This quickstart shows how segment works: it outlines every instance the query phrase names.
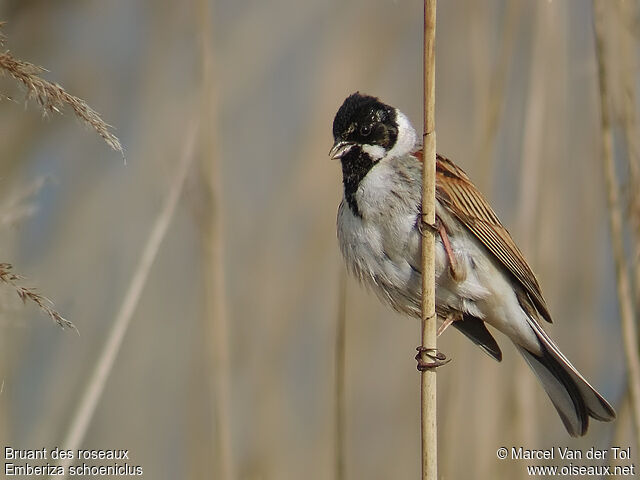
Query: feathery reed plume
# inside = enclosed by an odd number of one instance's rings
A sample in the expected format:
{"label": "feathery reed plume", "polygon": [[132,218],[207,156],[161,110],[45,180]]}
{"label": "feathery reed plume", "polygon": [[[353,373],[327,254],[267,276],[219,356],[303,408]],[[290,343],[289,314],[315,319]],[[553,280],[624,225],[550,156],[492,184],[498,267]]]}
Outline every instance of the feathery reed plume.
{"label": "feathery reed plume", "polygon": [[[435,223],[435,175],[436,153],[435,116],[435,54],[436,0],[424,0],[424,43],[423,47],[424,103],[422,199],[422,220],[432,225]],[[421,377],[421,427],[422,449],[422,480],[437,480],[437,417],[436,372],[433,368],[422,372]],[[428,228],[422,240],[421,266],[422,270],[421,335],[421,343],[422,349],[436,350],[435,274],[435,233]],[[423,362],[427,355],[422,351]]]}
{"label": "feathery reed plume", "polygon": [[619,185],[615,169],[613,154],[613,142],[609,108],[608,78],[606,69],[604,29],[604,3],[600,0],[595,0],[593,5],[594,15],[594,24],[599,86],[602,133],[602,156],[607,192],[607,199],[612,246],[617,278],[617,289],[621,321],[622,333],[627,369],[631,407],[633,413],[635,433],[637,444],[640,445],[640,360],[638,348],[638,341],[628,269],[625,260],[623,233],[623,220],[619,196]]}
{"label": "feathery reed plume", "polygon": [[[62,443],[65,449],[76,450],[83,440],[118,354],[125,335],[146,284],[147,279],[169,227],[182,192],[185,179],[193,161],[196,140],[199,128],[198,123],[194,122],[187,128],[185,142],[177,170],[164,204],[155,221],[130,282],[117,315],[112,325],[76,410],[73,415],[68,431]],[[60,463],[66,470],[73,459],[66,459]]]}
{"label": "feathery reed plume", "polygon": [[78,331],[74,324],[60,315],[57,311],[53,309],[53,302],[39,293],[35,288],[22,286],[19,282],[25,278],[12,272],[13,266],[8,263],[0,263],[0,281],[14,288],[17,294],[24,303],[30,301],[34,303],[54,321],[62,328],[70,328]]}
{"label": "feathery reed plume", "polygon": [[[62,108],[66,105],[72,109],[77,117],[86,125],[94,129],[113,150],[117,151],[124,157],[124,152],[120,140],[109,130],[111,126],[104,122],[98,113],[94,110],[83,100],[66,92],[64,88],[56,83],[52,83],[40,77],[46,69],[16,58],[8,51],[0,52],[0,74],[7,75],[18,81],[26,90],[27,98],[35,100],[42,108],[45,115],[51,112],[60,113]],[[0,47],[4,45],[5,36],[0,36]],[[5,23],[5,22],[0,22],[0,30]],[[10,98],[4,95],[5,98]]]}

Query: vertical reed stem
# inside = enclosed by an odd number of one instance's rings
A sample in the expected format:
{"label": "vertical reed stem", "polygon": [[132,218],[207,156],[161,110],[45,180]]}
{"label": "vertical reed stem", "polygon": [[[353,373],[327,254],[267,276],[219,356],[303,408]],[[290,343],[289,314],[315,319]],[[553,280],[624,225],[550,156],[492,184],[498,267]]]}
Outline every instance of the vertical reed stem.
{"label": "vertical reed stem", "polygon": [[636,84],[635,80],[638,69],[635,46],[636,40],[631,33],[626,30],[623,22],[625,18],[640,18],[640,4],[619,0],[616,4],[617,10],[618,34],[621,41],[619,51],[624,67],[621,73],[622,90],[624,95],[622,105],[622,118],[623,136],[626,147],[629,172],[628,188],[630,197],[629,199],[630,223],[632,235],[632,283],[635,287],[633,293],[635,310],[640,309],[640,133],[636,111]]}
{"label": "vertical reed stem", "polygon": [[[423,221],[431,224],[435,224],[435,172],[436,150],[435,119],[435,39],[436,17],[436,0],[424,0],[424,60],[423,67],[424,81],[423,174],[422,209]],[[422,480],[437,480],[437,449],[436,372],[434,368],[421,373],[421,427],[422,449]],[[425,229],[425,234],[422,239],[421,265],[422,269],[422,299],[421,344],[423,348],[436,349],[435,277],[435,235],[431,229]]]}
{"label": "vertical reed stem", "polygon": [[[194,157],[195,143],[199,128],[198,123],[193,123],[187,130],[183,152],[178,163],[177,172],[173,180],[161,211],[156,219],[134,272],[119,310],[106,339],[92,373],[88,380],[78,406],[72,417],[68,431],[61,444],[65,449],[76,450],[80,447],[91,422],[107,381],[117,357],[124,338],[145,286],[150,272],[175,212],[186,178]],[[66,470],[73,460],[64,458],[59,464]],[[57,477],[51,476],[50,480]]]}
{"label": "vertical reed stem", "polygon": [[204,260],[204,280],[207,292],[205,303],[206,312],[205,331],[207,338],[207,355],[210,366],[212,397],[212,427],[214,439],[213,453],[216,460],[216,473],[212,476],[225,480],[233,480],[237,477],[233,455],[231,420],[232,416],[231,391],[230,335],[225,268],[224,207],[223,183],[221,159],[218,153],[218,125],[217,121],[218,103],[216,78],[214,68],[213,32],[211,4],[211,0],[199,0],[198,9],[201,34],[202,84],[202,107],[201,116],[203,128],[207,132],[201,138],[203,180],[207,189],[210,212],[203,222]]}
{"label": "vertical reed stem", "polygon": [[[545,80],[549,74],[547,64],[549,60],[544,53],[549,51],[548,32],[547,26],[551,7],[545,3],[540,3],[535,6],[535,15],[531,20],[534,24],[532,36],[532,62],[524,121],[521,161],[520,188],[517,211],[519,240],[519,246],[535,267],[538,255],[539,231],[537,227],[539,215],[538,209],[540,188],[540,177],[542,165],[545,128],[545,114],[547,95]],[[518,414],[519,439],[526,445],[536,445],[538,425],[536,411],[534,376],[529,374],[529,368],[524,361],[516,365],[514,382]]]}
{"label": "vertical reed stem", "polygon": [[336,333],[335,356],[335,396],[336,420],[335,431],[335,480],[345,480],[345,383],[346,329],[346,272],[343,266],[339,274],[339,292],[337,318]]}
{"label": "vertical reed stem", "polygon": [[618,296],[621,320],[623,343],[626,359],[630,398],[634,422],[634,432],[636,437],[637,445],[640,445],[640,360],[638,350],[638,339],[628,271],[624,256],[623,223],[621,207],[619,197],[618,184],[613,155],[613,143],[610,117],[608,107],[608,90],[604,46],[604,1],[594,0],[594,22],[599,85],[602,132],[602,157],[607,190],[607,197],[612,246],[616,270]]}

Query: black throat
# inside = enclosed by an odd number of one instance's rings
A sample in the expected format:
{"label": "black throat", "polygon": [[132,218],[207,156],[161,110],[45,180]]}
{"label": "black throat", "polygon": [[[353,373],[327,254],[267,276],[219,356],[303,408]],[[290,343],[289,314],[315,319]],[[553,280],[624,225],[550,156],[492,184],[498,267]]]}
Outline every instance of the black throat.
{"label": "black throat", "polygon": [[354,147],[351,151],[346,154],[341,160],[343,177],[344,193],[345,198],[353,214],[362,218],[355,195],[361,181],[367,174],[375,164],[375,163],[368,154],[364,152],[358,147]]}

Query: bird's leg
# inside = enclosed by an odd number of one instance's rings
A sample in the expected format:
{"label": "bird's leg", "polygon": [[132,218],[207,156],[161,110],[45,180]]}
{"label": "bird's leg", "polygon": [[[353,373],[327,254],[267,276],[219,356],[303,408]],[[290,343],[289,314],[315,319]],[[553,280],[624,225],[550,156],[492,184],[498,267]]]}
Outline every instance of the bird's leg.
{"label": "bird's leg", "polygon": [[423,228],[426,227],[439,234],[441,238],[445,252],[449,261],[449,268],[451,276],[457,283],[463,282],[466,277],[465,273],[459,264],[453,251],[445,226],[437,215],[434,224],[429,224],[422,219],[419,229],[420,233],[424,235],[424,231]]}
{"label": "bird's leg", "polygon": [[437,214],[435,217],[435,222],[432,224],[427,222],[424,218],[425,214],[421,214],[421,221],[417,222],[418,230],[423,237],[425,234],[425,228],[429,229],[434,233],[439,233],[439,230],[441,222]]}
{"label": "bird's leg", "polygon": [[[445,354],[436,349],[432,348],[427,348],[422,346],[418,346],[417,348],[418,354],[414,357],[417,361],[417,369],[422,372],[436,368],[446,364],[451,360],[447,358]],[[432,361],[428,361],[423,358],[423,354],[431,360]]]}
{"label": "bird's leg", "polygon": [[453,312],[448,313],[444,321],[439,327],[437,331],[437,338],[455,321],[462,320],[462,315],[460,312],[456,312],[452,311]]}

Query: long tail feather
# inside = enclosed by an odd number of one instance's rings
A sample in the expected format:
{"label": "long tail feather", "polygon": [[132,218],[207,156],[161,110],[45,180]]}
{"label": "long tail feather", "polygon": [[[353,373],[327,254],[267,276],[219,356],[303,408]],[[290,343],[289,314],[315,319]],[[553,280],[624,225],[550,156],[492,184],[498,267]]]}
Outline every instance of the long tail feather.
{"label": "long tail feather", "polygon": [[542,355],[537,355],[520,346],[516,346],[540,381],[559,414],[569,434],[573,436],[581,436],[585,434],[588,428],[589,416],[601,421],[612,421],[616,415],[614,410],[611,406],[585,379],[560,351],[543,329],[535,321],[531,320],[530,324],[537,336],[542,348]]}

